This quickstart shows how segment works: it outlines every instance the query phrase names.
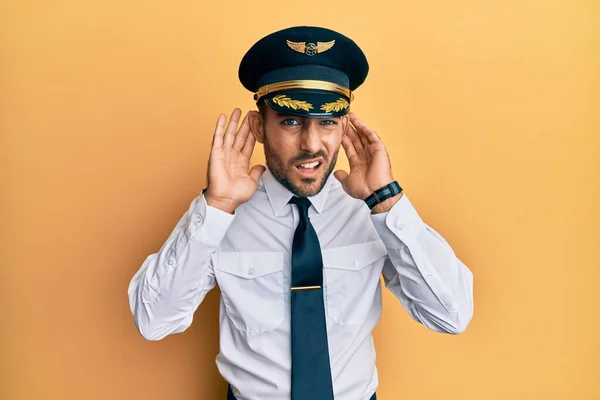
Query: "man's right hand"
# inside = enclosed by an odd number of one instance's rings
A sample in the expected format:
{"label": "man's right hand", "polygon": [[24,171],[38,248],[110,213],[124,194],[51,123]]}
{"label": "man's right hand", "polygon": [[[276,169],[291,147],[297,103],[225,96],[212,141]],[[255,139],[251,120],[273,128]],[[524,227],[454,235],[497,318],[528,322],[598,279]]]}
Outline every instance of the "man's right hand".
{"label": "man's right hand", "polygon": [[212,147],[208,165],[208,184],[205,196],[207,204],[211,206],[232,214],[239,205],[249,200],[254,194],[258,187],[258,180],[266,168],[262,165],[256,165],[248,172],[251,157],[255,143],[254,137],[250,131],[248,116],[251,111],[247,113],[237,133],[236,132],[242,110],[235,108],[225,130],[226,118],[225,113],[219,116],[213,138]]}

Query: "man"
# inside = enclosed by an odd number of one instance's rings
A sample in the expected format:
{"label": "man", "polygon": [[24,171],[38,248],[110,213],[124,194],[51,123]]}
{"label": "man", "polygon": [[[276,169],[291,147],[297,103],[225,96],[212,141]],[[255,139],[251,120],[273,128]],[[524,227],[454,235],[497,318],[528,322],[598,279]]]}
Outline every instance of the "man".
{"label": "man", "polygon": [[[349,111],[354,90],[363,83],[369,70],[365,55],[352,40],[336,32],[318,27],[295,27],[273,33],[257,42],[241,60],[239,75],[242,84],[254,94],[260,112],[248,112],[240,126],[241,111],[235,108],[227,125],[225,114],[218,118],[209,159],[207,188],[195,199],[161,249],[148,257],[132,280],[128,292],[136,326],[147,340],[158,340],[187,329],[200,302],[217,283],[220,288],[220,351],[216,360],[219,371],[230,385],[228,399],[249,400],[374,400],[378,381],[372,332],[381,315],[381,274],[387,287],[415,320],[435,331],[458,334],[469,324],[473,312],[472,273],[456,256],[444,238],[423,222],[392,174],[388,153],[377,133]],[[248,167],[256,140],[264,145],[267,166]],[[332,174],[342,145],[350,163],[350,172],[338,171]]]}

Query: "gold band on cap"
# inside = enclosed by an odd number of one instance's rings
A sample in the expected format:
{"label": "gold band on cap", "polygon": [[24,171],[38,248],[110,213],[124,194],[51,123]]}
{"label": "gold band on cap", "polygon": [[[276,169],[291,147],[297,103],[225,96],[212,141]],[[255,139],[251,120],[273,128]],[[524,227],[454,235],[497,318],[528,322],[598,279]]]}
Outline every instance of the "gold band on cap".
{"label": "gold band on cap", "polygon": [[256,102],[262,97],[270,93],[284,90],[299,89],[312,89],[323,90],[337,93],[345,96],[353,102],[354,96],[350,89],[345,87],[328,81],[310,80],[290,80],[292,81],[287,81],[270,84],[260,87],[255,95]]}

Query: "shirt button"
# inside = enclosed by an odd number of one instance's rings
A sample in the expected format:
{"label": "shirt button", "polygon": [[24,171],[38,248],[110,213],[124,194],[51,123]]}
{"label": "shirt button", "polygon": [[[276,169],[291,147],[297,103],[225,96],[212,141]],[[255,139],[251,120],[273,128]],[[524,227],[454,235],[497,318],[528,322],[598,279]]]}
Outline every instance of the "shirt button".
{"label": "shirt button", "polygon": [[171,258],[168,262],[169,267],[170,266],[173,265],[174,262]]}
{"label": "shirt button", "polygon": [[425,274],[428,276],[432,276],[432,272],[431,271],[427,269],[426,271],[425,269]]}
{"label": "shirt button", "polygon": [[406,224],[401,222],[397,222],[396,224],[397,228],[401,231],[404,231],[406,228]]}
{"label": "shirt button", "polygon": [[450,296],[447,295],[442,297],[442,303],[446,306],[450,306],[453,302],[453,298],[450,294]]}
{"label": "shirt button", "polygon": [[253,270],[255,269],[250,268],[250,270],[249,268],[247,272],[248,274],[249,275],[253,275],[255,271]]}
{"label": "shirt button", "polygon": [[200,223],[202,221],[202,217],[200,216],[196,216],[196,220],[195,218],[196,223]]}
{"label": "shirt button", "polygon": [[359,265],[359,261],[358,260],[354,260],[354,264],[353,262],[354,267],[358,267]]}

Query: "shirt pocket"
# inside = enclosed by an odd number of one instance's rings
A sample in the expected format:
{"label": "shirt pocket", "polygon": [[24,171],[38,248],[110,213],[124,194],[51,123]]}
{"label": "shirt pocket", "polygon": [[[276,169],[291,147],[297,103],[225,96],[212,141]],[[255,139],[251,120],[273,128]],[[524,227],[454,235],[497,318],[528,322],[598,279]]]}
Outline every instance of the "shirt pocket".
{"label": "shirt pocket", "polygon": [[381,311],[381,295],[380,278],[387,251],[381,240],[323,250],[324,277],[327,315],[339,325],[343,326],[354,325],[363,323],[370,312],[375,309]]}
{"label": "shirt pocket", "polygon": [[221,252],[214,255],[215,275],[220,288],[223,302],[228,316],[238,330],[262,332],[271,331],[282,323],[284,316],[283,263],[283,253],[269,252]]}

